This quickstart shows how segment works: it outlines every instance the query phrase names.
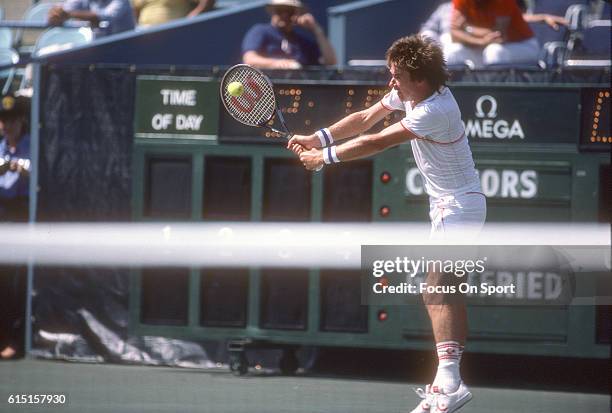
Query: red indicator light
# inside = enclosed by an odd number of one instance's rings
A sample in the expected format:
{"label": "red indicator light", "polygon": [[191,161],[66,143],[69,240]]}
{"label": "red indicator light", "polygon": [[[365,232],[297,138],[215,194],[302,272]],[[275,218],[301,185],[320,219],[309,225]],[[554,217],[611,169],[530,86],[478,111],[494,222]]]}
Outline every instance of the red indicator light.
{"label": "red indicator light", "polygon": [[388,313],[384,310],[380,310],[378,313],[378,319],[381,323],[382,322],[386,321],[388,317]]}
{"label": "red indicator light", "polygon": [[380,179],[383,184],[387,184],[391,180],[391,176],[388,172],[384,172],[380,175]]}
{"label": "red indicator light", "polygon": [[390,213],[390,208],[386,206],[384,206],[380,208],[380,215],[383,217],[387,217]]}

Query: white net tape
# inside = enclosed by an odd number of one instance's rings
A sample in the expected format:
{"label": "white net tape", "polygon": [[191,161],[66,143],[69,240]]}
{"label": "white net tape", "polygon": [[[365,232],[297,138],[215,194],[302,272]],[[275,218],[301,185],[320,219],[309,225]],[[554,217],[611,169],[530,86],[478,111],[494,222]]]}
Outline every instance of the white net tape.
{"label": "white net tape", "polygon": [[[388,224],[328,224],[310,223],[306,224],[284,223],[275,224],[251,223],[150,223],[109,224],[96,223],[92,224],[0,224],[0,263],[30,263],[59,265],[152,266],[267,267],[315,268],[360,268],[361,245],[436,245],[429,237],[429,226],[425,224],[392,223]],[[599,246],[610,253],[610,225],[531,224],[488,224],[476,242],[470,243],[477,245],[536,245]],[[589,257],[589,248],[584,248],[574,260],[585,268],[596,264],[601,266],[602,257]],[[593,254],[601,254],[602,248],[593,248]],[[455,241],[451,244],[468,244]],[[611,267],[607,256],[607,267]]]}

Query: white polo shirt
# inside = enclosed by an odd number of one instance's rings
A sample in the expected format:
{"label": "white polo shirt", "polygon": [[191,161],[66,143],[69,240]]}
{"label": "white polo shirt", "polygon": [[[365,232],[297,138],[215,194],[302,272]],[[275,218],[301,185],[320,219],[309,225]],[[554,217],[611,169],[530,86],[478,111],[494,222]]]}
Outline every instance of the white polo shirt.
{"label": "white polo shirt", "polygon": [[418,168],[423,178],[427,194],[432,197],[437,198],[450,195],[456,196],[469,192],[482,192],[479,178],[475,166],[458,105],[451,92],[447,87],[443,87],[440,91],[435,93],[425,100],[420,102],[413,108],[410,103],[401,101],[395,88],[381,100],[382,105],[390,111],[401,110],[406,111],[406,117],[401,120],[401,125],[418,137],[411,140],[412,151]]}

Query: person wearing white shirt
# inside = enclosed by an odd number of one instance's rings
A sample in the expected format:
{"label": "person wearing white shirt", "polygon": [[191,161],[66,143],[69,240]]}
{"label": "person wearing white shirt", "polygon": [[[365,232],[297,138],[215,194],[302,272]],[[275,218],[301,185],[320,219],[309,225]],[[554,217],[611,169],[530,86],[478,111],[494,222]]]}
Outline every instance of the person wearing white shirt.
{"label": "person wearing white shirt", "polygon": [[[486,199],[482,191],[457,103],[446,85],[448,74],[442,51],[434,40],[416,35],[396,40],[386,53],[391,79],[389,83],[391,91],[376,104],[365,110],[351,114],[330,126],[310,135],[294,135],[287,146],[297,154],[305,167],[310,170],[316,170],[327,164],[344,162],[369,156],[405,142],[410,142],[414,158],[425,183],[425,189],[430,199],[431,237],[436,238],[461,237],[462,239],[475,237],[484,225],[486,214]],[[423,399],[411,413],[451,413],[463,406],[473,397],[460,378],[459,365],[467,334],[467,315],[464,299],[439,301],[439,296],[423,294],[423,298],[431,319],[439,362],[436,377],[426,390],[417,392]],[[377,133],[363,134],[396,109],[406,112],[405,118]],[[431,285],[440,285],[456,277],[430,272],[426,281]]]}

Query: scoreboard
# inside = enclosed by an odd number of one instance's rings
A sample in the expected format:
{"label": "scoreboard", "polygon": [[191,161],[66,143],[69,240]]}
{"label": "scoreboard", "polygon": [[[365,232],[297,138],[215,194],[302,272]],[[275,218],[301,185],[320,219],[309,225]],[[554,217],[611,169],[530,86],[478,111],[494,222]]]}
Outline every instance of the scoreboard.
{"label": "scoreboard", "polygon": [[581,146],[589,149],[610,150],[612,142],[611,121],[610,115],[611,107],[611,92],[609,88],[586,88],[582,90],[582,111]]}
{"label": "scoreboard", "polygon": [[[324,84],[300,84],[293,83],[285,85],[281,84],[275,85],[275,91],[280,109],[291,132],[298,134],[308,134],[326,125],[330,125],[346,115],[370,107],[383,97],[389,90],[382,85],[372,85],[338,84],[334,83]],[[267,142],[259,138],[264,137],[268,138],[273,137],[274,133],[264,130],[258,131],[237,122],[228,114],[223,111],[220,118],[220,128],[219,133],[221,142]],[[388,116],[372,129],[379,130],[402,118],[398,112]]]}
{"label": "scoreboard", "polygon": [[[612,136],[610,132],[610,88],[527,87],[517,88],[509,86],[481,87],[458,85],[450,85],[460,107],[468,136],[475,143],[522,144],[534,143],[557,144],[578,144],[582,150],[607,151],[612,145]],[[304,84],[276,84],[275,90],[279,105],[290,130],[297,134],[308,134],[322,127],[330,125],[349,114],[370,107],[380,100],[389,90],[382,84]],[[284,143],[273,139],[260,139],[276,137],[272,131],[253,129],[237,122],[221,109],[219,123],[219,141],[223,143],[238,142],[269,143]],[[403,112],[397,111],[390,114],[371,130],[376,132],[398,121],[404,116]]]}
{"label": "scoreboard", "polygon": [[[468,138],[474,143],[499,144],[577,144],[581,150],[608,151],[612,145],[612,135],[610,131],[610,87],[599,88],[557,85],[474,85],[459,83],[449,85],[460,107]],[[236,121],[221,108],[218,79],[201,77],[139,76],[137,86],[135,133],[137,137],[164,138],[190,138],[212,140],[224,143],[284,144],[283,140],[275,139],[275,134],[264,128],[259,129],[246,126]],[[332,124],[347,115],[370,107],[378,102],[390,89],[382,82],[329,81],[319,82],[301,80],[293,81],[284,80],[275,82],[275,91],[281,111],[291,132],[298,134],[308,134],[318,129]],[[372,128],[374,133],[400,120],[404,113],[396,110]]]}
{"label": "scoreboard", "polygon": [[[277,138],[265,128],[246,127],[229,116],[221,106],[217,78],[156,78],[149,76],[137,82],[135,136],[133,150],[133,219],[137,221],[249,222],[427,222],[428,200],[409,145],[400,145],[371,158],[325,167],[321,173],[309,173],[284,146],[286,140]],[[309,270],[258,268],[138,269],[133,276],[130,329],[137,334],[189,337],[199,339],[246,339],[293,348],[300,345],[319,345],[423,349],[430,348],[430,325],[424,310],[362,304],[358,271],[313,268]],[[610,187],[610,88],[573,85],[455,84],[449,86],[459,104],[487,203],[487,222],[586,222],[609,221]],[[471,306],[473,351],[501,353],[606,358],[609,354],[609,318],[603,306],[566,306],[553,301],[542,307],[530,302],[525,306]],[[333,123],[343,117],[376,104],[389,91],[384,82],[284,80],[275,82],[276,98],[291,132],[305,134]],[[396,110],[372,128],[375,132],[400,120],[405,114]],[[504,272],[503,276],[522,277],[518,272]]]}

